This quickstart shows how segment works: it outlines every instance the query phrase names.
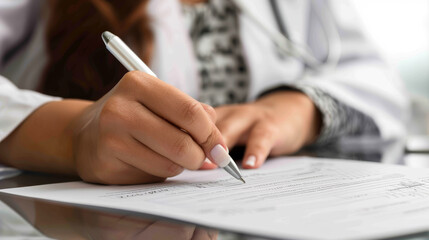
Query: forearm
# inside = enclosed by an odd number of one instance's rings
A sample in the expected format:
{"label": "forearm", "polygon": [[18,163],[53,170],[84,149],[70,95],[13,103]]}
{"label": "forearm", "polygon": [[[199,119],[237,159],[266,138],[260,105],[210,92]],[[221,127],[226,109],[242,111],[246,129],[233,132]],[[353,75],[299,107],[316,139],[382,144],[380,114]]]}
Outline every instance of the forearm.
{"label": "forearm", "polygon": [[4,140],[0,144],[0,162],[20,169],[34,171],[48,172],[61,174],[76,175],[73,158],[73,124],[82,111],[91,104],[91,102],[78,100],[64,100],[62,101],[50,102],[40,107],[34,112],[13,132]]}

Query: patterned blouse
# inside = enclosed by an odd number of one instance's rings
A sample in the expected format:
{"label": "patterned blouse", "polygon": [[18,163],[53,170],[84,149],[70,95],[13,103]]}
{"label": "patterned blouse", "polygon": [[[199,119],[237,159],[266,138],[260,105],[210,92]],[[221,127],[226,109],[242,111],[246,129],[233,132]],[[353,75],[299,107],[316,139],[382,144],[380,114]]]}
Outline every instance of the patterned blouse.
{"label": "patterned blouse", "polygon": [[[239,37],[238,13],[232,2],[227,0],[209,0],[205,3],[190,5],[183,4],[183,10],[188,26],[197,60],[202,83],[201,95],[198,100],[212,106],[245,102],[249,88],[249,74],[243,54],[243,49]],[[298,90],[308,95],[321,112],[323,121],[322,130],[316,144],[325,144],[333,141],[343,136],[364,135],[379,135],[379,131],[373,119],[362,113],[340,102],[320,89],[305,87],[306,88],[295,87],[294,91]]]}

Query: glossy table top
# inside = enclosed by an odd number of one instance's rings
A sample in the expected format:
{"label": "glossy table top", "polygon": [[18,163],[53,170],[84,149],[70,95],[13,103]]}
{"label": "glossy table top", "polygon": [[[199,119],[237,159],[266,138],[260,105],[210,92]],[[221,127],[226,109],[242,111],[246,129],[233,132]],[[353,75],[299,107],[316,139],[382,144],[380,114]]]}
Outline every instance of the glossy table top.
{"label": "glossy table top", "polygon": [[[257,236],[248,236],[242,233],[225,232],[217,229],[208,229],[194,225],[188,224],[148,215],[135,213],[60,204],[53,202],[45,201],[0,194],[0,239],[47,239],[51,238],[60,239],[262,239]],[[330,158],[352,159],[366,161],[379,162],[385,164],[396,164],[422,168],[429,168],[429,114],[422,114],[419,119],[424,118],[418,125],[414,125],[411,131],[412,137],[408,139],[385,142],[375,139],[350,139],[341,141],[335,145],[316,148],[308,148],[301,151],[296,155]],[[6,179],[0,180],[0,189],[72,181],[77,179],[42,174],[25,172]],[[429,239],[429,228],[427,232],[404,236],[400,236],[394,239]],[[244,149],[236,149],[231,153],[235,159],[240,159]],[[423,139],[415,134],[424,135]]]}
{"label": "glossy table top", "polygon": [[[5,195],[1,195],[0,198],[5,205],[0,207],[1,221],[0,238],[14,235],[22,236],[24,240],[33,237],[37,239],[44,239],[44,236],[57,239],[251,239],[256,236],[247,236],[240,233],[223,232],[215,229],[207,229],[192,225],[146,215],[101,209],[88,208],[79,206],[66,205],[45,201]],[[319,157],[351,159],[357,159],[365,161],[381,162],[385,164],[398,164],[429,169],[429,153],[408,153],[404,151],[405,145],[403,141],[381,142],[373,139],[362,142],[355,141],[343,142],[339,145],[316,149],[305,149],[298,154],[303,155]],[[11,178],[0,180],[0,189],[23,186],[29,186],[50,183],[72,181],[77,179],[33,173],[22,173]],[[418,237],[429,238],[429,231],[417,235],[407,236],[402,236],[401,239],[414,239]],[[234,154],[239,155],[243,152],[238,149]],[[19,216],[25,219],[28,223],[24,222]],[[13,229],[4,229],[9,226]]]}

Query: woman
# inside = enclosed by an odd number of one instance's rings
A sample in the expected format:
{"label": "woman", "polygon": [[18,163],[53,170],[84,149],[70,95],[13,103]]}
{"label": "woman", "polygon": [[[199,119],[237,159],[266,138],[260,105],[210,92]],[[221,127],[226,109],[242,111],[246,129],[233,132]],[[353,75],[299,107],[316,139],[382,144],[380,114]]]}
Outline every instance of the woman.
{"label": "woman", "polygon": [[[406,100],[401,83],[377,56],[365,40],[355,23],[351,9],[344,1],[332,3],[328,1],[304,1],[294,2],[275,0],[234,1],[215,0],[111,1],[98,0],[62,1],[37,1],[21,0],[0,5],[0,21],[5,28],[0,34],[3,74],[0,80],[0,97],[2,104],[0,144],[0,158],[3,163],[22,169],[76,175],[87,181],[111,184],[128,184],[158,181],[178,174],[184,169],[212,168],[226,157],[226,150],[237,145],[246,145],[243,168],[259,168],[269,155],[273,156],[292,153],[306,145],[330,142],[345,136],[373,135],[388,138],[401,136],[404,132],[402,121],[406,107]],[[104,48],[100,35],[106,29],[123,38],[154,71],[162,81],[140,72],[128,73]],[[319,61],[334,58],[335,69],[307,70],[315,67],[311,62],[285,54],[284,45],[276,43],[267,35],[277,29],[299,46],[307,45]],[[39,91],[47,95],[15,88],[10,81],[20,87]],[[342,46],[341,52],[332,46]],[[44,20],[42,12],[50,16]]]}

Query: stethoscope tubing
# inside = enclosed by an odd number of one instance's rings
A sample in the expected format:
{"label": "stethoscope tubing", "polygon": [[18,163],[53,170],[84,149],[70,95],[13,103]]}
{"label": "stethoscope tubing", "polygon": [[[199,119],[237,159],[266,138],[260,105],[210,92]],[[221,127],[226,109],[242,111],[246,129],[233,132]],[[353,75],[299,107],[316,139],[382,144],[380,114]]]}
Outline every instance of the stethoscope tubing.
{"label": "stethoscope tubing", "polygon": [[286,26],[286,23],[282,16],[278,10],[278,0],[269,0],[269,1],[278,29],[274,30],[261,21],[257,15],[250,10],[242,0],[232,0],[240,11],[254,22],[274,43],[279,51],[283,54],[289,55],[298,59],[311,69],[317,72],[335,69],[341,57],[341,39],[333,18],[332,14],[327,6],[320,10],[315,8],[315,13],[320,20],[323,29],[327,37],[328,47],[328,55],[325,61],[318,60],[314,55],[308,45],[298,43],[292,40]]}

